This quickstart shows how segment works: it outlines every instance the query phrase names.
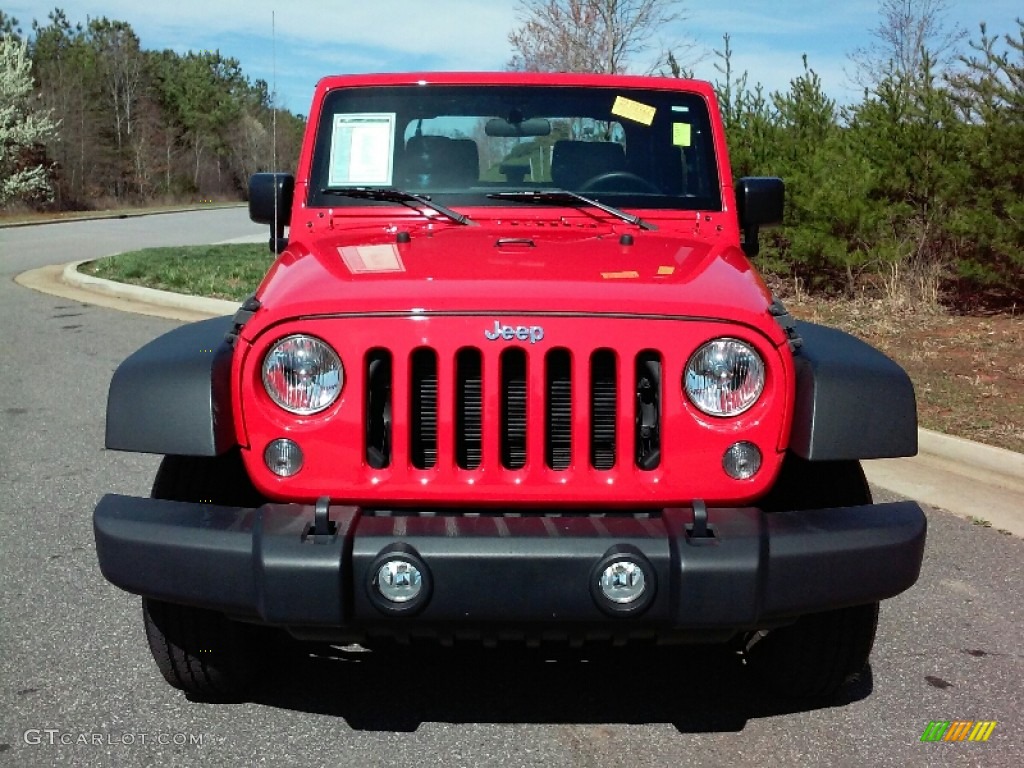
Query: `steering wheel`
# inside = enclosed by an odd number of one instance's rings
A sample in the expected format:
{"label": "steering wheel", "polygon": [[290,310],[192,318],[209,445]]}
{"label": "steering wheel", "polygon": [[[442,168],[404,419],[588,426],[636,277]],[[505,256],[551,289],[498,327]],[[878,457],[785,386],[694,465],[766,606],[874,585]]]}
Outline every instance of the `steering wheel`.
{"label": "steering wheel", "polygon": [[610,171],[599,174],[592,177],[579,186],[578,191],[582,192],[599,191],[609,192],[614,191],[622,191],[620,184],[625,183],[626,191],[633,191],[660,194],[660,190],[645,178],[631,172],[621,171]]}

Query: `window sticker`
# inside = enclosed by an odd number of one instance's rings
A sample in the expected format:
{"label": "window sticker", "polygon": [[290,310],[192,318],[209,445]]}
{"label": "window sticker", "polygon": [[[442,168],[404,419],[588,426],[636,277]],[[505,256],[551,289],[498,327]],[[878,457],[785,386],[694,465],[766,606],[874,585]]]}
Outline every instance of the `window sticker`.
{"label": "window sticker", "polygon": [[639,272],[632,270],[627,271],[611,272],[602,272],[601,274],[602,278],[607,280],[626,279],[635,279],[640,277]]}
{"label": "window sticker", "polygon": [[339,247],[338,251],[348,269],[354,274],[392,272],[404,272],[405,268],[396,245],[391,244],[383,245]]}
{"label": "window sticker", "polygon": [[692,140],[692,129],[689,123],[678,123],[673,123],[673,145],[681,147],[687,147],[691,146]]}
{"label": "window sticker", "polygon": [[612,108],[612,114],[647,126],[652,125],[656,112],[656,108],[627,98],[622,96],[617,96]]}
{"label": "window sticker", "polygon": [[328,182],[328,186],[391,186],[393,177],[392,159],[394,150],[396,126],[396,117],[394,113],[343,114],[334,116]]}

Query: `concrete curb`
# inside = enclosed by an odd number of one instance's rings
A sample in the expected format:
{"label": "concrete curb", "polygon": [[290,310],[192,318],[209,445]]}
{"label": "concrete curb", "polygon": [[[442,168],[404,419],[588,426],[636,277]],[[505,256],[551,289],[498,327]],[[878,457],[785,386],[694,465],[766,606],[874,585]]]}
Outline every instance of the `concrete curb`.
{"label": "concrete curb", "polygon": [[145,216],[168,215],[172,214],[243,207],[247,205],[245,202],[202,205],[173,209],[166,209],[113,212],[94,212],[88,215],[49,219],[5,222],[0,222],[0,229],[28,227],[102,220],[109,220],[135,218]]}
{"label": "concrete curb", "polygon": [[187,295],[128,284],[124,284],[82,273],[77,270],[80,265],[92,260],[82,260],[69,263],[64,266],[61,277],[64,283],[76,288],[134,302],[179,310],[185,310],[214,317],[233,313],[239,307],[239,302]]}
{"label": "concrete curb", "polygon": [[919,429],[919,453],[952,462],[965,463],[977,469],[1012,481],[1013,486],[1024,485],[1024,455],[1005,449],[975,442],[962,438],[924,429]]}

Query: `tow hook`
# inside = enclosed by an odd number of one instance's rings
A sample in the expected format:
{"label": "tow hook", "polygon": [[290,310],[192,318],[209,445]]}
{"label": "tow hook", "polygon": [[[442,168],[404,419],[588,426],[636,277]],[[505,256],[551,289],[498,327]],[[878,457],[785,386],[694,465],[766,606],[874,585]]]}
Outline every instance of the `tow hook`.
{"label": "tow hook", "polygon": [[696,499],[692,501],[693,517],[693,523],[686,526],[686,533],[688,542],[692,544],[698,544],[709,543],[715,540],[715,535],[713,527],[708,525],[708,514],[706,505],[704,501],[700,499]]}
{"label": "tow hook", "polygon": [[337,531],[337,526],[330,518],[329,510],[330,504],[330,498],[325,495],[317,499],[314,510],[314,520],[308,534],[313,537],[314,541],[321,537],[331,537],[335,535]]}

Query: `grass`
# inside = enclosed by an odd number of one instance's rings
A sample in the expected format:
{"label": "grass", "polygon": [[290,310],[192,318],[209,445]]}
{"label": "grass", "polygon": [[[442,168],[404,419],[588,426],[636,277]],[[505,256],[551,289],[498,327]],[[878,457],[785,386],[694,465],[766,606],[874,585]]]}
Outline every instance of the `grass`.
{"label": "grass", "polygon": [[[1024,314],[969,316],[923,310],[881,299],[834,300],[817,298],[802,294],[784,297],[787,306],[795,317],[841,328],[878,347],[904,367],[915,384],[921,426],[1024,453]],[[108,279],[185,293],[240,301],[255,289],[274,259],[264,243],[153,249],[123,254],[83,265],[83,271]]]}
{"label": "grass", "polygon": [[273,256],[265,243],[154,248],[120,254],[82,265],[80,271],[106,279],[180,293],[241,301],[257,287],[273,261]]}

